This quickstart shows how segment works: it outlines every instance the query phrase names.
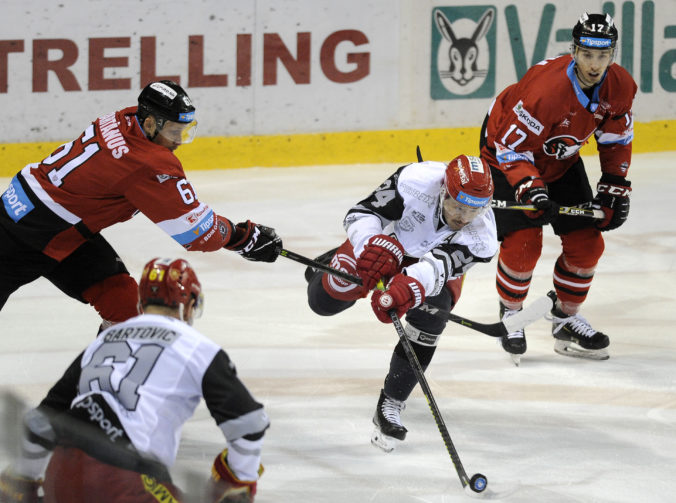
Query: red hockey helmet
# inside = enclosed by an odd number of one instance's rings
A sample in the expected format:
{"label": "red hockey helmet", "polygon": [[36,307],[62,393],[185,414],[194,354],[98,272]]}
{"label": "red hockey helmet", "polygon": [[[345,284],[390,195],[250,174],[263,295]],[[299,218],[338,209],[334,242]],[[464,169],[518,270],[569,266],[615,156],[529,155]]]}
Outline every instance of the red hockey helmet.
{"label": "red hockey helmet", "polygon": [[186,260],[179,259],[153,258],[144,267],[139,284],[139,302],[142,307],[149,305],[158,305],[177,308],[188,305],[191,298],[195,300],[193,317],[197,318],[201,315],[203,307],[203,296],[201,286],[195,272]]}
{"label": "red hockey helmet", "polygon": [[481,158],[467,155],[460,155],[455,158],[447,165],[442,192],[443,215],[446,222],[453,230],[457,230],[484,212],[490,205],[494,188],[490,169],[487,163]]}

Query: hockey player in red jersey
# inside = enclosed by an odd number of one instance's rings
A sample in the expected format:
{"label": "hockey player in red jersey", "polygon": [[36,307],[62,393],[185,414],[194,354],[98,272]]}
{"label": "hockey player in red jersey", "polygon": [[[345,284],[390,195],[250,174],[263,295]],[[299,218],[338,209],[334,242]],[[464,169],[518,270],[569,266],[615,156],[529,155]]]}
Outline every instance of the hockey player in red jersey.
{"label": "hockey player in red jersey", "polygon": [[[594,359],[608,359],[609,337],[596,329],[578,312],[591,287],[595,269],[604,250],[604,241],[600,232],[616,229],[626,221],[629,211],[630,183],[627,179],[633,135],[632,105],[637,86],[627,71],[613,62],[619,34],[610,15],[585,13],[574,27],[571,54],[545,60],[532,67],[519,82],[506,88],[492,104],[481,131],[481,156],[490,165],[495,183],[495,199],[534,204],[538,211],[495,211],[498,235],[501,241],[496,280],[500,303],[500,315],[505,318],[520,310],[529,290],[531,279],[542,249],[543,226],[549,224],[561,240],[562,250],[555,264],[553,278],[558,300],[552,311],[552,330],[557,354]],[[596,142],[601,166],[601,175],[594,195],[578,150],[593,136]],[[557,215],[559,206],[591,205],[604,211],[605,218],[596,220],[574,216]],[[523,354],[527,347],[524,331],[519,331],[502,340],[503,349],[512,354]]]}
{"label": "hockey player in red jersey", "polygon": [[203,299],[200,283],[194,271],[184,259],[153,259],[146,264],[139,282],[138,297],[143,314],[111,327],[101,333],[71,365],[37,408],[30,411],[23,417],[26,435],[22,443],[22,456],[0,475],[0,501],[8,503],[37,503],[42,474],[48,461],[43,486],[45,503],[154,503],[161,501],[176,503],[183,501],[180,491],[172,484],[169,470],[175,461],[182,426],[192,416],[201,396],[226,439],[227,447],[214,459],[211,476],[199,501],[210,503],[253,503],[262,467],[260,463],[263,437],[269,421],[262,405],[256,401],[238,377],[233,363],[221,348],[191,327],[193,319],[201,314]]}
{"label": "hockey player in red jersey", "polygon": [[173,81],[150,82],[138,96],[138,105],[99,117],[76,139],[61,146],[39,163],[26,165],[12,180],[3,194],[0,209],[0,310],[14,290],[43,276],[69,296],[92,305],[107,324],[122,321],[136,315],[137,285],[112,247],[99,232],[116,223],[126,221],[140,211],[189,251],[215,251],[223,248],[234,250],[248,260],[273,262],[283,246],[273,229],[247,221],[235,224],[199,200],[178,159],[173,152],[178,146],[191,142],[196,129],[195,108],[185,91]]}
{"label": "hockey player in red jersey", "polygon": [[[317,261],[361,278],[364,285],[359,286],[310,268],[306,269],[308,304],[314,312],[323,316],[335,315],[350,307],[359,299],[367,296],[381,278],[387,286],[387,293],[377,290],[371,295],[371,306],[378,319],[385,323],[392,323],[387,311],[394,309],[400,317],[406,316],[406,334],[423,370],[430,364],[450,312],[459,300],[465,273],[475,264],[489,262],[496,253],[498,246],[493,212],[490,208],[493,184],[488,166],[478,157],[460,155],[447,164],[433,161],[413,163],[402,167],[386,180],[371,194],[349,210],[344,221],[348,239],[338,248],[318,257]],[[417,379],[408,361],[402,345],[399,341],[394,349],[373,419],[375,426],[371,441],[374,445],[388,452],[405,439],[407,431],[400,418],[405,402],[417,384]]]}

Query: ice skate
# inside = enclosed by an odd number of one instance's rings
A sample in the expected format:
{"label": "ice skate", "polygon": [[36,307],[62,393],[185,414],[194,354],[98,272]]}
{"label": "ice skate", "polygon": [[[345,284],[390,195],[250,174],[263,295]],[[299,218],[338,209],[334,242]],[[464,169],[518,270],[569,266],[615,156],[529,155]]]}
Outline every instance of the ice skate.
{"label": "ice skate", "polygon": [[389,398],[382,389],[373,419],[375,428],[371,438],[371,443],[386,452],[390,452],[394,450],[398,443],[402,442],[405,438],[408,430],[402,425],[400,417],[401,411],[405,409],[405,402]]}
{"label": "ice skate", "polygon": [[609,340],[608,336],[593,329],[585,318],[578,314],[572,315],[568,315],[560,311],[556,306],[551,310],[552,332],[552,336],[556,339],[554,349],[556,353],[566,356],[590,359],[595,360],[605,360],[609,358],[607,347],[609,346]]}
{"label": "ice skate", "polygon": [[[526,352],[527,346],[524,328],[510,333],[500,339],[503,348],[510,356],[513,362],[516,366],[520,366],[520,356]],[[499,314],[501,321],[519,312],[522,309],[515,310],[507,308],[501,302]]]}
{"label": "ice skate", "polygon": [[[320,255],[313,260],[323,265],[330,265],[331,260],[338,248],[338,246]],[[308,266],[305,271],[304,277],[309,284],[315,273],[321,272],[311,266]]]}

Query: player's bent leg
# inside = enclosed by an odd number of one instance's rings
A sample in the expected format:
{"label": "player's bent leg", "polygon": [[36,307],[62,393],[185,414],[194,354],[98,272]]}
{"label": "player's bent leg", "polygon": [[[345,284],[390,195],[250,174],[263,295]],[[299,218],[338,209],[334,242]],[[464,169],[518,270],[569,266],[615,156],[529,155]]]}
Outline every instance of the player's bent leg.
{"label": "player's bent leg", "polygon": [[[375,427],[371,439],[372,444],[386,452],[390,452],[396,448],[397,444],[405,439],[407,431],[401,420],[401,413],[405,408],[405,403],[418,382],[400,340],[392,353],[389,370],[382,389],[373,418]],[[462,285],[462,279],[449,282],[439,295],[427,298],[425,308],[412,309],[406,314],[405,334],[424,372],[430,364],[441,334],[447,324],[447,314],[455,304],[454,299],[459,298]]]}
{"label": "player's bent leg", "polygon": [[[316,313],[323,316],[330,316],[341,312],[350,307],[360,298],[364,296],[362,287],[331,275],[316,273],[310,277],[307,290],[308,296],[308,303],[311,309]],[[356,263],[351,244],[346,240],[336,251],[332,257],[329,264],[332,268],[337,269],[352,275],[356,275]]]}
{"label": "player's bent leg", "polygon": [[95,308],[103,320],[102,325],[117,323],[138,315],[138,287],[137,282],[128,274],[124,273],[109,277],[91,286],[82,293],[82,298]]}
{"label": "player's bent leg", "polygon": [[4,228],[0,221],[0,311],[11,295],[22,286],[32,282],[57,266],[58,262],[42,253],[19,242]]}
{"label": "player's bent leg", "polygon": [[135,281],[129,274],[123,262],[113,248],[100,234],[96,234],[67,257],[52,271],[44,276],[66,294],[82,302],[91,304],[99,313],[105,322],[101,325],[123,321],[137,314],[137,285]]}
{"label": "player's bent leg", "polygon": [[182,503],[182,496],[180,490],[168,481],[162,481],[150,476],[104,463],[76,448],[68,448],[56,446],[45,475],[44,488],[44,503],[89,503],[95,501],[99,503],[156,503],[160,501],[168,503]]}

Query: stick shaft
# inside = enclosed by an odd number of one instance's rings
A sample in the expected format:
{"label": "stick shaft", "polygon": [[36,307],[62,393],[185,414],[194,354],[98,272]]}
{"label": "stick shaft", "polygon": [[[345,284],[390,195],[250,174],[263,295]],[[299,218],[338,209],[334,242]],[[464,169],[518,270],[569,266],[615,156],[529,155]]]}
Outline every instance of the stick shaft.
{"label": "stick shaft", "polygon": [[[502,337],[507,335],[510,331],[514,331],[515,329],[508,330],[503,322],[487,324],[477,322],[450,312],[441,312],[436,315],[491,337]],[[363,284],[361,278],[318,262],[288,250],[283,249],[280,254],[281,256],[321,271],[357,285]],[[530,323],[540,316],[533,316],[535,317],[524,318],[524,326]],[[439,310],[433,306],[430,306],[435,311]]]}
{"label": "stick shaft", "polygon": [[[281,256],[321,271],[357,285],[362,285],[362,280],[358,277],[313,260],[288,250],[284,249],[280,253]],[[492,337],[504,337],[508,332],[504,324],[501,322],[490,324],[479,323],[474,321],[452,313],[440,313],[436,316],[442,316],[451,321],[459,324]]]}
{"label": "stick shaft", "polygon": [[[605,215],[603,211],[599,209],[588,208],[577,206],[572,207],[560,206],[559,209],[559,214],[564,215],[587,217],[591,217],[601,219],[605,217]],[[514,201],[492,200],[490,205],[494,209],[518,210],[527,211],[537,211],[537,209],[534,205],[522,204]]]}
{"label": "stick shaft", "polygon": [[421,365],[407,337],[404,329],[398,316],[394,310],[388,312],[407,357],[425,397],[436,424],[463,488],[469,484],[469,479],[460,459],[459,455],[454,445],[444,421],[425,376]]}

